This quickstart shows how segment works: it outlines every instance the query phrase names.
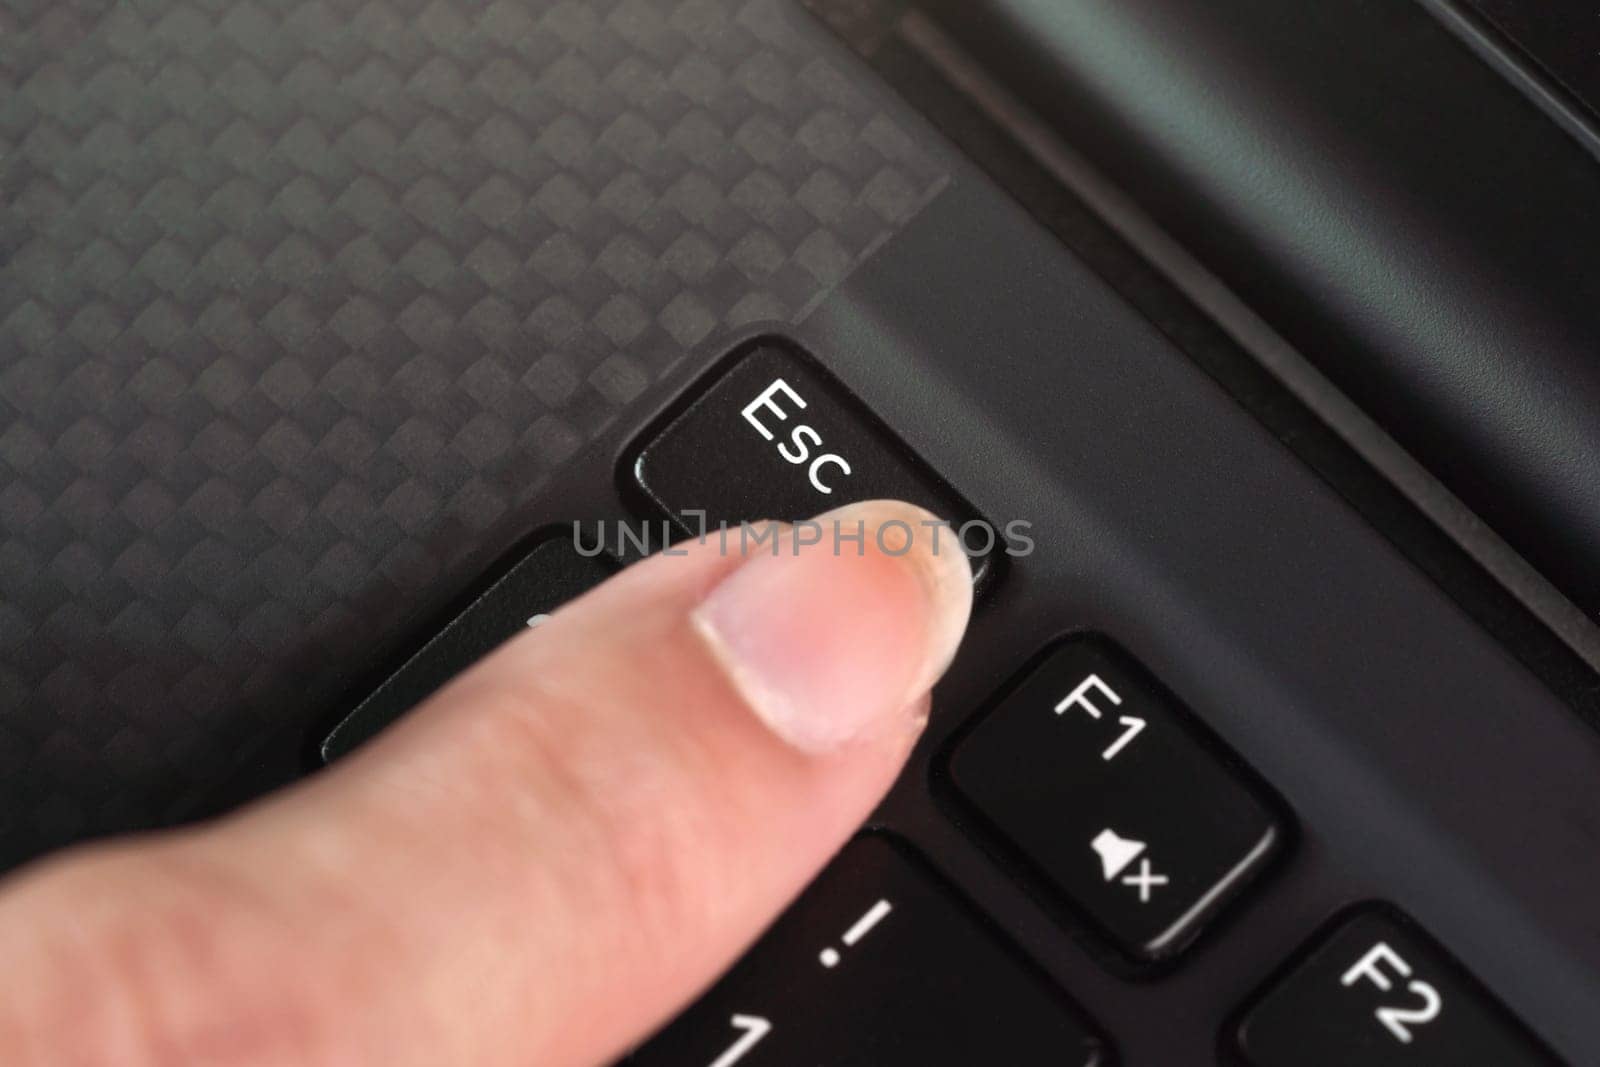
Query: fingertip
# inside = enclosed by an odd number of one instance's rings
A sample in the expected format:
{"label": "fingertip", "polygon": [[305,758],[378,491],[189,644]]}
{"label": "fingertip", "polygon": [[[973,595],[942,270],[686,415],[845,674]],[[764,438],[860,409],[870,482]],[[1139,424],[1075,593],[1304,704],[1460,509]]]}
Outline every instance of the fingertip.
{"label": "fingertip", "polygon": [[724,579],[691,615],[692,627],[752,713],[785,743],[807,754],[824,754],[862,737],[911,729],[905,714],[949,666],[965,630],[972,604],[970,565],[951,536],[937,540],[938,520],[925,510],[896,501],[871,501],[842,508],[793,527],[789,544],[773,554],[754,557]]}

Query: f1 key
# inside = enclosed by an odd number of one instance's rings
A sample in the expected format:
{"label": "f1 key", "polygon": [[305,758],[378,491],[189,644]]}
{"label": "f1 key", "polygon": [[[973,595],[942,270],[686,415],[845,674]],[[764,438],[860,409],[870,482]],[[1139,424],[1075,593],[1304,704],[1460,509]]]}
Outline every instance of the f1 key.
{"label": "f1 key", "polygon": [[955,787],[1019,864],[1140,964],[1168,959],[1189,944],[1207,921],[1259,875],[1285,838],[1277,812],[1257,782],[1135,661],[1103,638],[1075,637],[1048,654],[955,748],[950,768]]}

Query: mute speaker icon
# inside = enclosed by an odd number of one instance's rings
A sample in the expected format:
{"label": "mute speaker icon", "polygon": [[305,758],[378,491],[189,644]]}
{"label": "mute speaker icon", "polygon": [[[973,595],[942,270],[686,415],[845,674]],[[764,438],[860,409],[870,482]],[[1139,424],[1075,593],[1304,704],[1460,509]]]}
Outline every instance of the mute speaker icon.
{"label": "mute speaker icon", "polygon": [[1121,837],[1112,830],[1108,828],[1099,833],[1091,842],[1091,846],[1098,855],[1102,864],[1105,881],[1112,881],[1139,857],[1147,848],[1146,843]]}

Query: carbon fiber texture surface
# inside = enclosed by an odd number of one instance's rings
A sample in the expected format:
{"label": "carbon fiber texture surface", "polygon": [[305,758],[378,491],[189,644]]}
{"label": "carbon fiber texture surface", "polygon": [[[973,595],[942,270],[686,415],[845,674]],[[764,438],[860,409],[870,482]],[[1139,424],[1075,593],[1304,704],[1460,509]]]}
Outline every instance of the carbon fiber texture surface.
{"label": "carbon fiber texture surface", "polygon": [[171,822],[251,756],[326,711],[381,636],[476,580],[469,562],[512,543],[506,517],[520,515],[585,445],[653,403],[652,387],[691,350],[748,322],[799,318],[944,184],[942,166],[772,1],[677,0],[0,0],[0,812],[0,864],[90,835]]}

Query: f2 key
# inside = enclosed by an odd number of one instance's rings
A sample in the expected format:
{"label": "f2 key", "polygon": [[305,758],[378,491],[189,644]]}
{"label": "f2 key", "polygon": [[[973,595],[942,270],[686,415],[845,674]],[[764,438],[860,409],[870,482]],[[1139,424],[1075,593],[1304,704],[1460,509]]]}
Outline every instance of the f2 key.
{"label": "f2 key", "polygon": [[1341,1067],[1353,1063],[1371,1067],[1554,1067],[1557,1061],[1415,924],[1386,908],[1369,905],[1340,919],[1246,1012],[1236,1035],[1239,1051],[1251,1067]]}

